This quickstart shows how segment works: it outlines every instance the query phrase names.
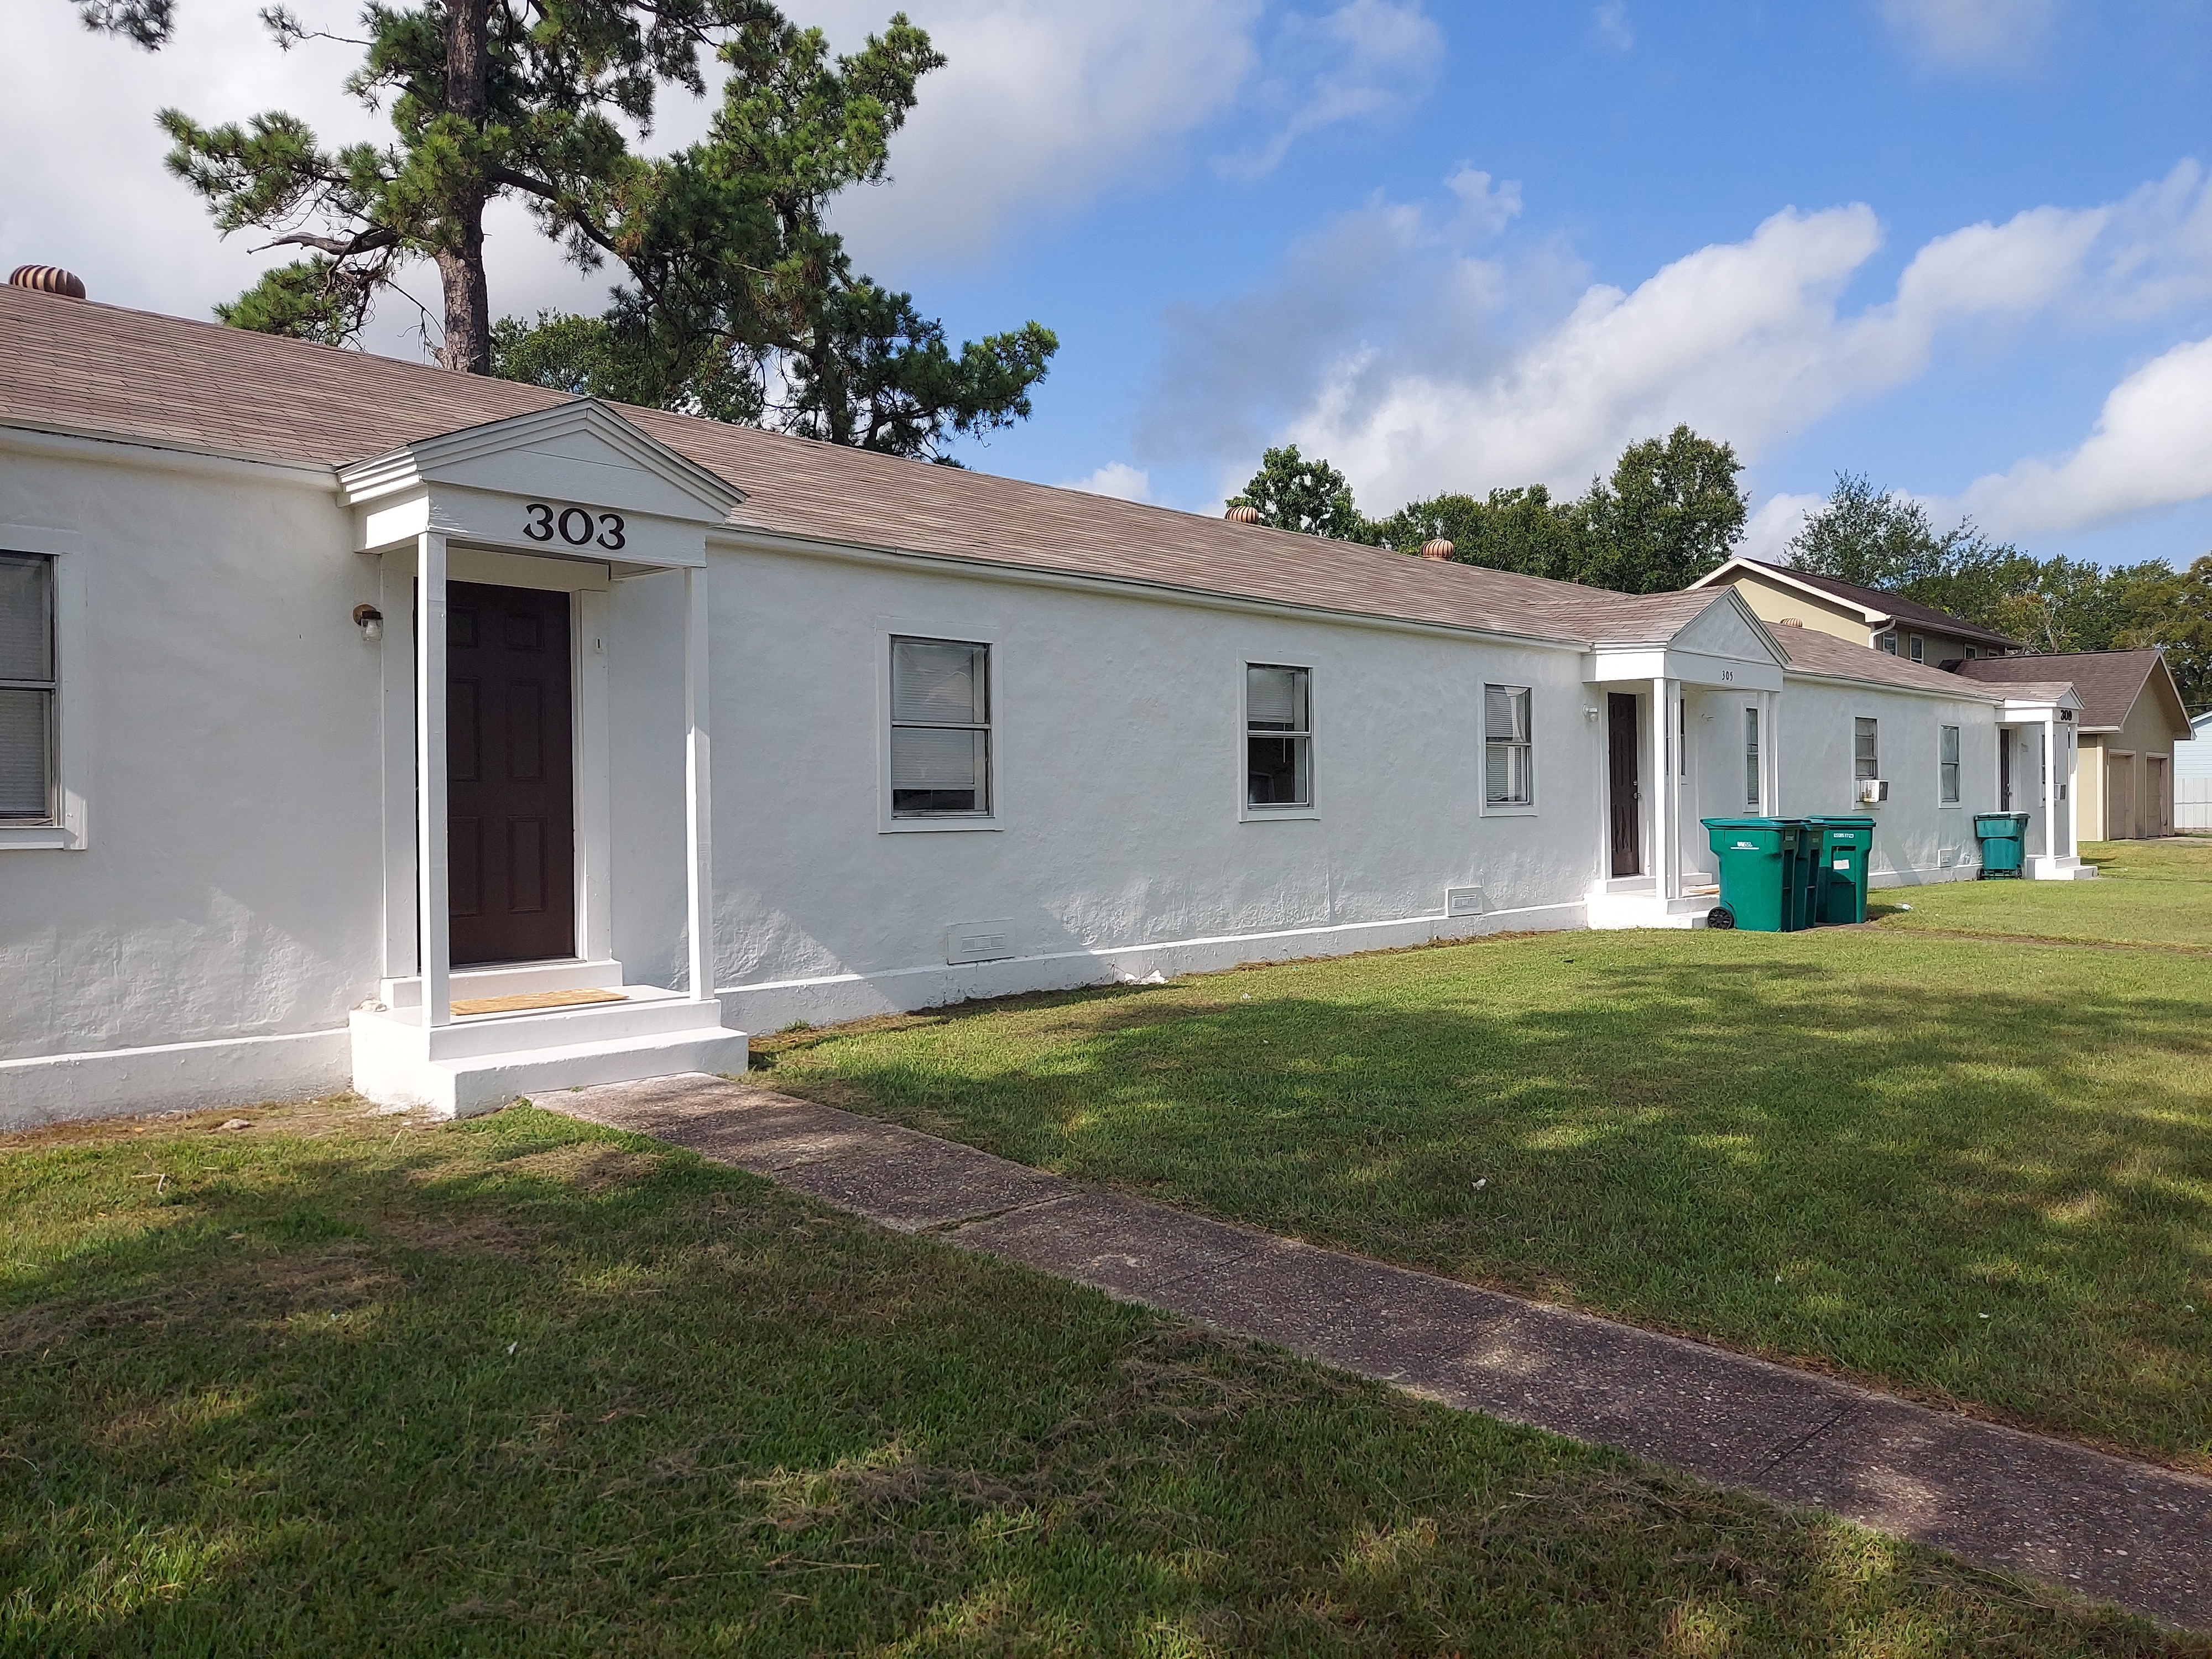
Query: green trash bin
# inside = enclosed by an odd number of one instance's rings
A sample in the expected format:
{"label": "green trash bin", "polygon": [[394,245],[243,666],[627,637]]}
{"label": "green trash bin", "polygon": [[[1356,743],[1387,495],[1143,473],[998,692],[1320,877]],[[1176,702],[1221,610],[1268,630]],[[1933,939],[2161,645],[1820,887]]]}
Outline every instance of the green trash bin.
{"label": "green trash bin", "polygon": [[1808,883],[1808,925],[1861,924],[1867,919],[1868,874],[1875,820],[1866,817],[1816,817],[1807,819]]}
{"label": "green trash bin", "polygon": [[1709,914],[1708,926],[1765,932],[1798,931],[1807,926],[1804,863],[1807,856],[1807,831],[1802,821],[1763,817],[1702,819],[1709,836],[1709,846],[1717,860],[1721,902]]}
{"label": "green trash bin", "polygon": [[2029,816],[2024,812],[1976,814],[1974,830],[1980,844],[1982,869],[1978,878],[2019,878],[2022,872],[2025,830]]}

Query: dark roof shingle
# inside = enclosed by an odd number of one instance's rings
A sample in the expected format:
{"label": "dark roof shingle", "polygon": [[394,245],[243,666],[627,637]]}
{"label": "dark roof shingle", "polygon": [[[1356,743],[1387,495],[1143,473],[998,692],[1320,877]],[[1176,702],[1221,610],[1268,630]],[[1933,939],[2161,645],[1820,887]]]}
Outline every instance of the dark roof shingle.
{"label": "dark roof shingle", "polygon": [[2085,729],[2115,728],[2124,724],[2153,672],[2161,665],[2161,653],[2153,647],[2137,650],[2061,653],[1972,659],[1960,665],[1958,674],[1985,684],[2005,684],[2063,678],[2072,681],[2082,702],[2081,724]]}

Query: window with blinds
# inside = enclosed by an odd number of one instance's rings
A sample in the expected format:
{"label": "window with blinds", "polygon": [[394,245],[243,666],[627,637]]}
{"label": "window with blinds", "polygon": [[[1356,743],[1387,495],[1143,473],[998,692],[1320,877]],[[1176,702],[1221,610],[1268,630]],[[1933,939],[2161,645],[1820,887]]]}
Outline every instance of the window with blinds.
{"label": "window with blinds", "polygon": [[894,817],[982,816],[991,811],[991,719],[988,644],[894,637],[890,642],[890,806]]}
{"label": "window with blinds", "polygon": [[1878,757],[1877,721],[1874,718],[1858,717],[1854,720],[1853,754],[1855,779],[1862,781],[1875,780],[1881,778]]}
{"label": "window with blinds", "polygon": [[1956,726],[1944,726],[1940,728],[1939,748],[1940,798],[1942,805],[1959,805],[1961,799],[1960,780],[1960,728]]}
{"label": "window with blinds", "polygon": [[1747,707],[1745,710],[1745,801],[1748,809],[1755,813],[1761,806],[1761,783],[1759,757],[1759,720],[1758,708]]}
{"label": "window with blinds", "polygon": [[1533,742],[1530,720],[1530,689],[1524,687],[1486,685],[1484,692],[1485,800],[1488,805],[1533,805]]}
{"label": "window with blinds", "polygon": [[1306,808],[1313,804],[1310,668],[1268,665],[1248,665],[1246,692],[1247,805],[1255,808]]}
{"label": "window with blinds", "polygon": [[42,555],[0,553],[0,823],[39,824],[54,823],[56,663],[53,558]]}

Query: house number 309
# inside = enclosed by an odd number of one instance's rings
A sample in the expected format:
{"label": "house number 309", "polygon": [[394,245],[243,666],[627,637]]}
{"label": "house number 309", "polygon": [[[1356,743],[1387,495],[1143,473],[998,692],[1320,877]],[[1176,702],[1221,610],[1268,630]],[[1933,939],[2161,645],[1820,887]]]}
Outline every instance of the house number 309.
{"label": "house number 309", "polygon": [[621,514],[608,513],[594,514],[579,506],[559,507],[536,501],[526,503],[527,520],[524,534],[530,539],[545,544],[557,538],[572,546],[596,545],[613,551],[625,548],[624,520]]}

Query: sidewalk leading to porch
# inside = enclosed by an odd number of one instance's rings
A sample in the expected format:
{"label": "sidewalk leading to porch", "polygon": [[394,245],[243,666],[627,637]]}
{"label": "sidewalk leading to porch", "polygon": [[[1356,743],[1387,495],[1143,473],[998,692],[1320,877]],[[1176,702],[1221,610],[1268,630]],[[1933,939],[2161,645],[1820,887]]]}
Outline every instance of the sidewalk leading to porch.
{"label": "sidewalk leading to porch", "polygon": [[965,1146],[750,1086],[694,1075],[548,1095],[536,1103],[593,1122],[646,1134],[747,1170],[894,1229],[932,1235],[1401,1387],[1422,1396],[1601,1444],[1792,1506],[1814,1506],[2191,1628],[2212,1628],[2212,1480],[2131,1462],[1679,1339],[1295,1243],[1079,1185]]}

